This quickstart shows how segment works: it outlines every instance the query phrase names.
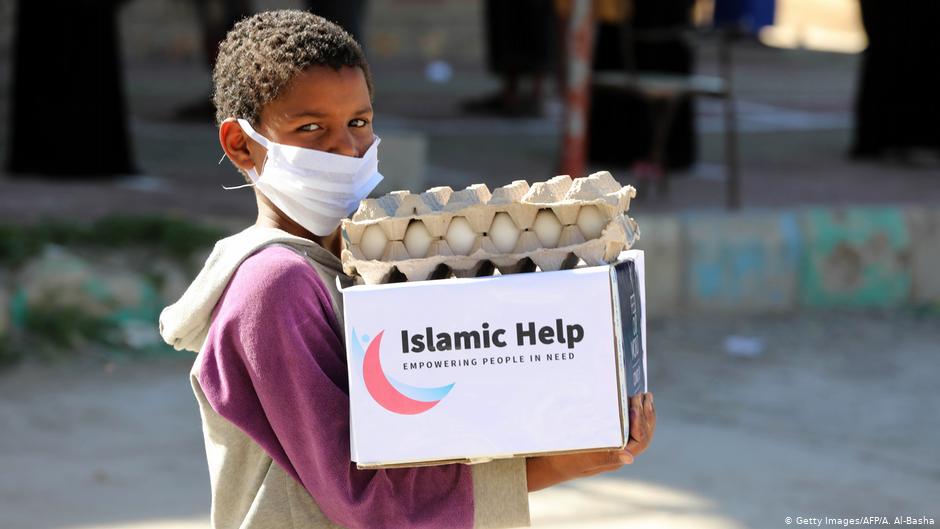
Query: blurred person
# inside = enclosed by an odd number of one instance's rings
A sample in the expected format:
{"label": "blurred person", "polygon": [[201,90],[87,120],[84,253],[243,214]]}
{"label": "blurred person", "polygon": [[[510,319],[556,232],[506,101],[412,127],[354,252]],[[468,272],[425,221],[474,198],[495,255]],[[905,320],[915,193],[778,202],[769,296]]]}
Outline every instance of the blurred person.
{"label": "blurred person", "polygon": [[[52,5],[24,0],[17,3],[14,45],[8,169],[12,175],[42,175],[58,178],[102,178],[129,175],[135,172],[129,137],[116,15],[123,0],[79,0]],[[67,130],[67,141],[62,141]]]}
{"label": "blurred person", "polygon": [[940,70],[937,59],[940,55],[940,39],[935,26],[940,19],[940,3],[933,0],[917,0],[902,3],[861,0],[860,4],[863,25],[868,38],[868,46],[863,53],[855,109],[854,135],[850,155],[857,158],[875,158],[893,154],[910,155],[913,149],[928,149],[940,156]]}
{"label": "blurred person", "polygon": [[[238,20],[250,14],[252,10],[250,0],[192,0],[201,34],[201,38],[204,59],[209,71],[213,71],[220,43],[228,32]],[[210,94],[208,92],[193,102],[179,108],[176,112],[176,117],[183,120],[206,121],[213,119],[215,113]]]}
{"label": "blurred person", "polygon": [[[486,38],[486,57],[489,70],[500,79],[501,85],[498,92],[462,102],[462,109],[469,113],[498,115],[508,117],[536,117],[542,114],[544,95],[544,78],[552,71],[555,53],[557,24],[552,0],[515,0],[511,1],[487,0],[484,4],[484,23]],[[528,89],[522,84],[528,80]]]}
{"label": "blurred person", "polygon": [[211,72],[214,68],[220,44],[237,21],[249,15],[252,11],[250,0],[194,0],[194,5],[202,32],[202,44],[207,64]]}
{"label": "blurred person", "polygon": [[364,26],[366,12],[368,4],[367,0],[305,0],[305,5],[309,11],[338,25],[350,34],[362,47],[365,43]]}
{"label": "blurred person", "polygon": [[726,28],[737,36],[756,39],[762,28],[773,25],[774,21],[776,5],[775,0],[714,0],[713,26]]}
{"label": "blurred person", "polygon": [[259,13],[238,23],[222,43],[213,76],[220,143],[227,157],[253,186],[259,214],[253,226],[218,242],[206,265],[181,299],[161,313],[160,334],[174,347],[198,352],[190,377],[202,417],[212,488],[212,527],[470,528],[485,518],[489,527],[508,527],[528,519],[527,493],[575,478],[618,469],[646,449],[654,435],[656,418],[651,393],[630,400],[631,439],[624,450],[504,460],[471,466],[457,465],[360,471],[350,459],[349,398],[341,298],[334,281],[342,272],[340,223],[382,178],[376,169],[379,140],[373,133],[372,81],[363,52],[351,36],[336,25],[307,12],[288,10]]}
{"label": "blurred person", "polygon": [[[623,16],[602,18],[598,24],[593,65],[594,71],[615,70],[639,73],[693,74],[696,55],[684,35],[690,29],[694,0],[625,0],[629,7],[622,10]],[[591,108],[589,116],[589,158],[592,162],[625,165],[637,164],[634,170],[647,166],[652,148],[655,115],[653,104],[649,98],[642,95],[595,86],[591,94]],[[671,169],[687,168],[694,163],[697,155],[694,115],[694,100],[688,99],[679,102],[670,120],[665,148],[665,166]]]}

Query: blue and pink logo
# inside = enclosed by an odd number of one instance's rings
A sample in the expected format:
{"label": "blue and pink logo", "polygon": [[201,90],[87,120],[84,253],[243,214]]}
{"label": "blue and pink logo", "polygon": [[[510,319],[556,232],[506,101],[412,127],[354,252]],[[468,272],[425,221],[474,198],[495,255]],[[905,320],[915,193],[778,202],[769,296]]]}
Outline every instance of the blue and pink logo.
{"label": "blue and pink logo", "polygon": [[385,330],[379,332],[371,341],[368,335],[359,335],[354,328],[350,340],[352,351],[357,361],[361,363],[362,376],[367,390],[376,403],[391,412],[406,415],[413,415],[425,412],[439,403],[453,388],[454,383],[440,387],[426,388],[411,386],[398,381],[386,375],[382,368],[380,357],[381,341]]}

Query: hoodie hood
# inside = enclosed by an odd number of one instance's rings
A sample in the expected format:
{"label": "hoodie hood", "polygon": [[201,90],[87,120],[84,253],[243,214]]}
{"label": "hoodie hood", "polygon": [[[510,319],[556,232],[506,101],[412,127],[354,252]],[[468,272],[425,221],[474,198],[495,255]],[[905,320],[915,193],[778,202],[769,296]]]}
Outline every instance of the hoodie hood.
{"label": "hoodie hood", "polygon": [[199,274],[178,301],[161,311],[159,322],[160,334],[167,343],[178,350],[200,351],[211,323],[211,314],[235,271],[242,262],[261,248],[275,244],[285,245],[305,254],[308,258],[340,272],[342,267],[338,258],[313,241],[292,235],[280,229],[265,227],[252,226],[239,233],[218,241]]}

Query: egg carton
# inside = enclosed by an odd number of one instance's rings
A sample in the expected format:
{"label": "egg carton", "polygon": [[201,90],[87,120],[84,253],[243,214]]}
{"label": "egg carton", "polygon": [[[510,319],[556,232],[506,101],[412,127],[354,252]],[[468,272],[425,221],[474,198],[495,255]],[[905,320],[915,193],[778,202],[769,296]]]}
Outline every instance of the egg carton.
{"label": "egg carton", "polygon": [[573,268],[579,264],[598,265],[613,261],[621,251],[632,246],[640,236],[636,222],[625,214],[636,191],[632,186],[622,186],[606,170],[573,181],[567,174],[530,185],[525,180],[517,180],[492,192],[482,183],[455,192],[449,187],[436,187],[419,194],[398,190],[379,198],[363,200],[351,219],[343,220],[342,231],[345,248],[342,253],[344,271],[362,283],[375,284],[406,280],[411,281],[452,277],[471,277],[542,270],[546,271]]}

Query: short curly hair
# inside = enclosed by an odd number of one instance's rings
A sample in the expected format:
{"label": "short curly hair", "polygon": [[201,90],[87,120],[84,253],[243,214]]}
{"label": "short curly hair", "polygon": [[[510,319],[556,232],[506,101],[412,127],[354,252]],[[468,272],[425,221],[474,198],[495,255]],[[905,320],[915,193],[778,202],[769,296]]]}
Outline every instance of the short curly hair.
{"label": "short curly hair", "polygon": [[339,26],[319,16],[300,10],[278,10],[259,13],[238,22],[221,43],[213,74],[213,102],[216,108],[216,118],[218,124],[230,117],[242,118],[257,124],[263,106],[273,100],[288,87],[296,75],[311,66],[322,65],[338,70],[343,67],[359,67],[363,72],[371,98],[373,91],[371,75],[363,50],[353,37]]}

